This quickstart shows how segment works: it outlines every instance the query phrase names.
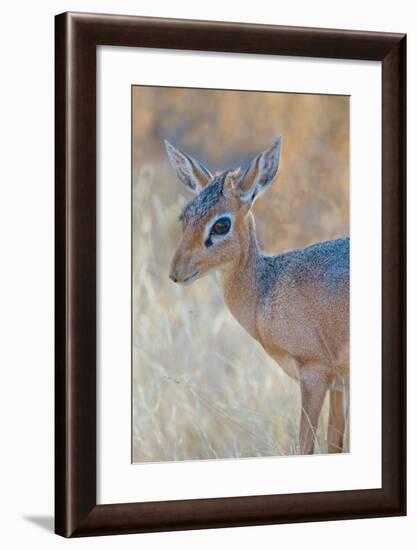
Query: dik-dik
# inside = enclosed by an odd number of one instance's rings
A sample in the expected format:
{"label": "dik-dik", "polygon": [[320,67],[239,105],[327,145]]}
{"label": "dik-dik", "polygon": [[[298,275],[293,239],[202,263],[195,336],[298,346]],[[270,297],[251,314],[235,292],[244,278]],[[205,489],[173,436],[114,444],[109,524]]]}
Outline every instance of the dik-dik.
{"label": "dik-dik", "polygon": [[245,167],[213,174],[199,162],[165,142],[169,159],[180,180],[196,197],[187,204],[181,216],[183,235],[171,263],[170,278],[177,283],[191,283],[214,269],[218,270],[225,303],[234,317],[288,375],[300,381],[302,406],[299,433],[299,453],[313,454],[319,416],[327,390],[330,390],[330,408],[328,428],[328,452],[342,452],[345,427],[344,392],[348,390],[349,376],[349,238],[343,238],[272,256],[264,255],[256,238],[255,220],[250,210],[255,201],[271,184],[278,170],[281,148],[281,137],[267,149],[258,155]]}

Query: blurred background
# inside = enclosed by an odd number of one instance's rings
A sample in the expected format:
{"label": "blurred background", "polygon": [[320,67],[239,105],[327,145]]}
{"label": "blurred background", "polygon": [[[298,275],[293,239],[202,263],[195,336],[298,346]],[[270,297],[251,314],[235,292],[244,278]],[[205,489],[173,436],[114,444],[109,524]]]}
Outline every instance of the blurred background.
{"label": "blurred background", "polygon": [[[177,179],[165,156],[164,139],[198,159],[213,172],[243,165],[280,135],[284,136],[279,174],[270,189],[254,205],[258,238],[266,253],[277,253],[349,234],[349,97],[341,96],[189,89],[135,86],[133,92],[133,245],[132,272],[133,373],[132,462],[246,457],[296,454],[300,408],[299,388],[240,326],[226,309],[215,273],[184,287],[176,285],[168,279],[169,263],[182,233],[178,217],[184,204],[192,197]],[[327,452],[325,443],[328,404],[326,399],[318,432],[317,450]],[[344,445],[348,449],[348,434]]]}

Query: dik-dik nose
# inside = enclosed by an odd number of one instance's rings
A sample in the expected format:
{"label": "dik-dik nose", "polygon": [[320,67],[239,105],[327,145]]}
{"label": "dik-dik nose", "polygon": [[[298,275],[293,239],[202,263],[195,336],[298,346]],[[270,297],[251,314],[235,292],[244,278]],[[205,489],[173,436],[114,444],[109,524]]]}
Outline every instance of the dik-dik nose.
{"label": "dik-dik nose", "polygon": [[179,282],[180,278],[180,276],[178,268],[179,256],[177,251],[172,258],[171,261],[169,274],[169,278],[175,283]]}
{"label": "dik-dik nose", "polygon": [[181,262],[180,262],[178,257],[175,255],[172,260],[170,268],[169,277],[174,283],[177,283],[182,281],[182,273],[183,269],[181,269]]}
{"label": "dik-dik nose", "polygon": [[175,283],[177,283],[179,281],[178,276],[176,271],[171,270],[171,272],[169,274],[169,278]]}
{"label": "dik-dik nose", "polygon": [[183,247],[179,247],[171,261],[169,276],[172,281],[176,283],[183,283],[187,281],[190,277],[190,275],[194,276],[196,271],[193,259],[189,253],[184,253]]}

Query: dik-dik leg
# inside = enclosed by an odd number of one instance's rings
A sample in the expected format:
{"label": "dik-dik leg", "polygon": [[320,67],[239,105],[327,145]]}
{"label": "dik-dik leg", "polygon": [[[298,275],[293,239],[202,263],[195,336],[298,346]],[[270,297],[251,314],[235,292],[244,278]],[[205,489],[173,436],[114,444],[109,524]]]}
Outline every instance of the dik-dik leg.
{"label": "dik-dik leg", "polygon": [[299,436],[300,454],[312,454],[314,451],[314,446],[319,415],[322,407],[326,392],[330,385],[331,379],[326,368],[321,365],[314,363],[303,364],[299,369],[302,406]]}
{"label": "dik-dik leg", "polygon": [[345,429],[344,395],[345,392],[334,389],[330,389],[330,408],[329,413],[328,436],[328,453],[337,453],[343,451],[343,441]]}

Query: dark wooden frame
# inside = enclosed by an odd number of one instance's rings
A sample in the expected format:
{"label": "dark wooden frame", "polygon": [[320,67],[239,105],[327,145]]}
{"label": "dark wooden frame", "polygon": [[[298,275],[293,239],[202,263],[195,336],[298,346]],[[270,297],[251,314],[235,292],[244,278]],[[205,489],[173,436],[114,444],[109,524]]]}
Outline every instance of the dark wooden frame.
{"label": "dark wooden frame", "polygon": [[[55,153],[56,201],[55,235],[56,239],[55,404],[55,531],[64,537],[170,530],[190,529],[404,515],[406,503],[405,282],[406,238],[405,220],[406,182],[406,35],[400,34],[292,27],[76,13],[56,15],[55,87],[56,147]],[[382,288],[382,489],[298,494],[101,505],[96,505],[96,48],[100,45],[214,51],[382,61],[382,249],[383,265]]]}

